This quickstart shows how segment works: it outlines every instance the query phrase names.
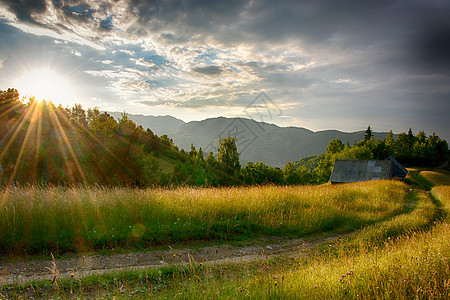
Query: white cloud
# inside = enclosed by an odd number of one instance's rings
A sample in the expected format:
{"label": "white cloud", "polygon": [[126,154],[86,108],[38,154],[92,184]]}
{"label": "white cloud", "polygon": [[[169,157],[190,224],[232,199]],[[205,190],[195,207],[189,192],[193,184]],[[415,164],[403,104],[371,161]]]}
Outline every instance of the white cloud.
{"label": "white cloud", "polygon": [[72,50],[71,53],[76,56],[80,57],[82,55],[80,51],[76,50]]}

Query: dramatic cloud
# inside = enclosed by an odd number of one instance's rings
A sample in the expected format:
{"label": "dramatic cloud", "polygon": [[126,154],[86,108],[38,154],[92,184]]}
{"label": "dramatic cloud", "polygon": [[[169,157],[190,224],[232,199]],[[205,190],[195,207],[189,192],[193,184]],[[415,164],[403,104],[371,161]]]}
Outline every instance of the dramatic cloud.
{"label": "dramatic cloud", "polygon": [[[5,0],[0,3],[0,34],[3,41],[8,40],[10,45],[0,47],[1,76],[8,77],[8,61],[15,55],[14,50],[33,41],[42,47],[46,43],[49,50],[64,54],[64,60],[70,61],[79,77],[80,84],[86,84],[84,94],[90,99],[101,99],[102,107],[118,107],[129,112],[173,114],[184,119],[212,117],[218,114],[245,116],[243,109],[263,90],[283,111],[283,115],[270,121],[283,125],[297,125],[317,129],[332,128],[351,130],[365,128],[369,122],[375,130],[407,130],[411,125],[414,130],[433,130],[450,139],[448,120],[450,89],[450,2],[435,0],[394,1],[380,0],[357,1],[343,0],[308,1],[238,0],[223,1],[215,0],[176,1],[120,0],[115,1],[79,0],[73,1],[51,0]],[[27,43],[24,37],[27,33],[36,36]],[[22,31],[13,30],[10,25]]]}
{"label": "dramatic cloud", "polygon": [[221,67],[219,66],[207,66],[203,67],[199,67],[193,68],[193,71],[201,74],[208,75],[220,75],[223,71]]}

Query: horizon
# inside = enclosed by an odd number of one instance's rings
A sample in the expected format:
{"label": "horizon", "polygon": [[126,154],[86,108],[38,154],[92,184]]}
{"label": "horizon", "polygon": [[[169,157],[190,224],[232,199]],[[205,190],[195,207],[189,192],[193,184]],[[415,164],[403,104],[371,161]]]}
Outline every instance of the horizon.
{"label": "horizon", "polygon": [[[281,128],[299,128],[308,130],[315,133],[319,132],[328,131],[337,131],[345,133],[351,133],[364,132],[367,128],[367,127],[358,130],[352,131],[347,131],[336,128],[323,129],[319,130],[313,130],[305,127],[301,127],[293,125],[284,126],[264,121],[259,121],[252,118],[243,116],[244,117],[231,117],[219,116],[204,118],[206,119],[188,121],[175,117],[171,115],[155,115],[133,114],[129,113],[125,111],[126,115],[149,117],[172,117],[178,120],[182,121],[186,124],[192,122],[199,122],[211,119],[225,118],[226,119],[245,119],[277,126]],[[379,131],[375,129],[369,124],[367,125],[370,126],[373,133],[388,133],[390,130],[384,131]],[[400,134],[398,133],[406,132],[410,129],[408,128],[400,132],[393,131],[394,136]],[[123,113],[125,112],[113,111],[103,111],[109,113]],[[439,135],[436,133],[440,138],[444,139],[449,143],[449,139]],[[429,136],[436,132],[428,132],[424,131],[426,135]],[[413,134],[416,135],[419,131],[423,131],[420,129],[416,131],[413,130]]]}
{"label": "horizon", "polygon": [[416,134],[420,129],[428,134],[435,133],[446,140],[450,140],[450,125],[448,121],[450,110],[450,23],[446,12],[450,11],[450,3],[420,0],[410,3],[398,0],[389,2],[283,1],[211,1],[183,2],[173,1],[155,2],[123,0],[113,2],[91,0],[67,3],[51,0],[23,2],[5,0],[0,3],[0,40],[5,41],[0,47],[0,89],[15,88],[22,94],[48,99],[64,107],[80,104],[85,108],[97,107],[103,111],[126,111],[131,114],[170,115],[186,122],[217,117],[252,117],[264,113],[263,121],[283,127],[302,127],[312,131],[337,130],[345,132],[364,130],[369,124],[376,132],[404,132],[411,128]]}

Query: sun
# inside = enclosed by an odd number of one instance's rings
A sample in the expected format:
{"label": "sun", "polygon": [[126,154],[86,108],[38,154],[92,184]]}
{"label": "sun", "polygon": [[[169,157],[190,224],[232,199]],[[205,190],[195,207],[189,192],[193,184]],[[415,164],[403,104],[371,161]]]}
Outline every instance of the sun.
{"label": "sun", "polygon": [[56,104],[69,104],[73,92],[69,80],[51,69],[42,68],[40,69],[34,69],[27,72],[17,80],[17,90],[23,95],[27,97],[35,97],[37,101],[49,100]]}

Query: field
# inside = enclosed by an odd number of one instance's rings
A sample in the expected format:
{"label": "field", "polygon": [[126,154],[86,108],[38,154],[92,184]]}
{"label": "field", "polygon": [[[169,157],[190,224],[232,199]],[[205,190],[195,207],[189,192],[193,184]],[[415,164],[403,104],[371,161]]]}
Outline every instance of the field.
{"label": "field", "polygon": [[415,298],[450,299],[450,229],[446,218],[450,212],[450,188],[446,184],[449,176],[444,172],[417,170],[409,178],[409,185],[395,181],[378,181],[340,185],[279,187],[275,186],[198,189],[194,188],[138,190],[134,189],[35,187],[8,188],[1,191],[0,244],[3,259],[25,260],[25,256],[48,257],[52,252],[57,259],[87,255],[102,255],[109,256],[146,251],[171,254],[189,248],[219,247],[225,245],[239,249],[243,245],[264,248],[259,242],[276,237],[286,243],[300,239],[312,246],[304,251],[296,248],[263,258],[224,262],[217,259],[183,261],[177,257],[160,267],[119,270],[98,275],[80,276],[76,273],[67,278],[58,277],[57,265],[47,273],[54,275],[53,282],[41,280],[3,285],[0,289],[0,297],[87,298],[146,298],[153,297],[167,299],[288,299],[331,298],[394,299]]}

